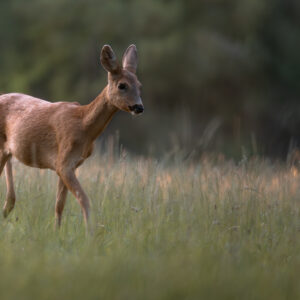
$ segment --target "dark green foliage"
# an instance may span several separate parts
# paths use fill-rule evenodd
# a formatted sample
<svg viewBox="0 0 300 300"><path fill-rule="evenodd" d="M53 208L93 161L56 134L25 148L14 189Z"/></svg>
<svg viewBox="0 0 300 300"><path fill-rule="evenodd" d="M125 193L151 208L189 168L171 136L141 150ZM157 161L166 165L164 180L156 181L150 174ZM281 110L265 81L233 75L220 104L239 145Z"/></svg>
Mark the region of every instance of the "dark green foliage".
<svg viewBox="0 0 300 300"><path fill-rule="evenodd" d="M149 152L149 145L153 145L155 154L174 145L174 136L180 147L200 153L209 150L222 151L229 154L241 154L241 146L266 154L285 154L291 141L296 143L300 138L299 80L300 76L300 5L298 0L283 1L279 0L188 0L161 1L155 0L106 1L102 0L54 0L50 1L32 0L28 1L13 0L0 2L0 92L18 91L53 100L78 101L84 104L92 100L105 84L106 76L99 63L99 52L103 44L110 43L120 57L125 48L131 43L136 43L140 54L139 76L143 84L143 93L147 116L131 122L126 115L115 121L111 131L121 127L121 140L126 146L139 153ZM203 137L214 121L218 124L209 141L203 143ZM256 150L250 147L251 137L260 148ZM140 130L135 137L132 133L137 126Z"/></svg>

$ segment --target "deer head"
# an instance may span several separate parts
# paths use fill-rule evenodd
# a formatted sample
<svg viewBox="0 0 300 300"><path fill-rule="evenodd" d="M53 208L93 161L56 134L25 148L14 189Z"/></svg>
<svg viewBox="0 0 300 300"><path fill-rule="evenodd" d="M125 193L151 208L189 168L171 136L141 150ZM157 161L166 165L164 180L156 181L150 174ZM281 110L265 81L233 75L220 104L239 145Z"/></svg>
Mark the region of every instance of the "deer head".
<svg viewBox="0 0 300 300"><path fill-rule="evenodd" d="M122 64L119 63L112 49L109 45L104 45L102 49L100 58L102 66L108 73L108 82L107 95L108 101L118 109L129 112L133 114L141 114L144 110L140 94L141 84L138 80L136 75L137 63L137 50L135 45L130 45L123 55Z"/></svg>

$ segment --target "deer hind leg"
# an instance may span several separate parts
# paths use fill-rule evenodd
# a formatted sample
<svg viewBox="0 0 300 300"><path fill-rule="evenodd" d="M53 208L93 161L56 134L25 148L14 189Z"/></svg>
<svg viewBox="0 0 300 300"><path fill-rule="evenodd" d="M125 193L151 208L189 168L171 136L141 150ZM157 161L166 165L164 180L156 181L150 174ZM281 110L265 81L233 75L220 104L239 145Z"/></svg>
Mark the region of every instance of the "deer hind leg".
<svg viewBox="0 0 300 300"><path fill-rule="evenodd" d="M59 175L67 187L73 194L78 201L81 207L84 218L85 224L86 224L86 228L88 228L89 208L90 208L89 200L87 196L81 186L78 180L75 175L74 170L63 169L57 173L59 174Z"/></svg>
<svg viewBox="0 0 300 300"><path fill-rule="evenodd" d="M59 178L58 182L56 199L55 212L55 228L60 227L61 223L62 213L65 205L67 194L68 191L66 186L62 180L63 179Z"/></svg>
<svg viewBox="0 0 300 300"><path fill-rule="evenodd" d="M13 180L12 166L11 161L11 157L12 156L8 157L5 166L6 184L7 188L6 199L3 209L3 213L4 217L7 217L8 215L14 207L16 198L15 195Z"/></svg>
<svg viewBox="0 0 300 300"><path fill-rule="evenodd" d="M10 156L6 155L0 150L0 175L1 177L2 172L7 161L9 157Z"/></svg>

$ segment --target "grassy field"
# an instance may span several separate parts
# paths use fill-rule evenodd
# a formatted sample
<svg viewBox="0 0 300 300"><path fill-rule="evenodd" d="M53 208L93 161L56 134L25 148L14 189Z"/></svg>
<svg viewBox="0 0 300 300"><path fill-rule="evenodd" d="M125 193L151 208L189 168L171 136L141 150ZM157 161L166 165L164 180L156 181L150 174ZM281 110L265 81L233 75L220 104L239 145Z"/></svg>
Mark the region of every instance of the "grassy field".
<svg viewBox="0 0 300 300"><path fill-rule="evenodd" d="M300 299L300 175L296 169L259 160L247 161L237 164L230 162L211 162L204 159L198 163L169 163L152 160L115 159L105 156L101 159L93 157L77 173L92 203L92 235L86 237L80 209L75 199L69 195L64 213L62 229L58 232L54 231L54 208L57 177L53 172L33 169L14 163L15 182L17 197L16 208L8 219L0 218L0 299L131 299L231 299ZM1 200L5 201L5 181L2 176L0 183Z"/></svg>

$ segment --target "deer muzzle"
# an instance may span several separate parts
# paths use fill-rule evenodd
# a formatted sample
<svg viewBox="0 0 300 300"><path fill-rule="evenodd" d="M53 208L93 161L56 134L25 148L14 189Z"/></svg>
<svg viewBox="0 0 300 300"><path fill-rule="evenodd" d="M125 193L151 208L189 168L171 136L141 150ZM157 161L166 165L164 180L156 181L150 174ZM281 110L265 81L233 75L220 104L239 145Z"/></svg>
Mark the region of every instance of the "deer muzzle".
<svg viewBox="0 0 300 300"><path fill-rule="evenodd" d="M132 106L128 106L129 110L134 114L139 114L143 113L144 109L143 105L137 104L136 104Z"/></svg>

